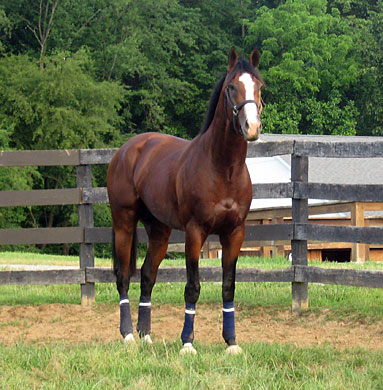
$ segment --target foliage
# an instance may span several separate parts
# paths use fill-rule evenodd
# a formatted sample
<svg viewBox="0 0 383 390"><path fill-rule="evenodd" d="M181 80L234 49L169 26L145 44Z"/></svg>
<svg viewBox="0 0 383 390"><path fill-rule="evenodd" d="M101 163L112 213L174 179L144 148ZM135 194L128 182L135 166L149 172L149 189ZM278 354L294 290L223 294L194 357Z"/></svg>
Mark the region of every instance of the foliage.
<svg viewBox="0 0 383 390"><path fill-rule="evenodd" d="M0 8L0 54L2 54L3 53L5 49L2 43L2 38L8 36L10 36L10 34L12 26L10 20L8 19L4 10Z"/></svg>
<svg viewBox="0 0 383 390"><path fill-rule="evenodd" d="M266 100L267 104L264 113L265 126L270 133L281 133L324 134L347 135L356 134L357 122L357 112L354 101L347 97L347 92L357 81L360 74L357 60L353 53L353 41L348 24L342 20L338 12L327 13L325 0L296 1L289 0L277 8L271 9L264 7L259 9L256 20L248 22L249 33L247 39L249 46L257 45L262 47L262 67L267 86Z"/></svg>
<svg viewBox="0 0 383 390"><path fill-rule="evenodd" d="M262 94L267 106L263 111L264 132L276 133L383 135L383 0L163 0L91 0L11 0L0 0L0 149L49 149L110 147L117 146L137 132L156 131L191 138L198 133L213 86L227 68L227 52L233 45L246 57L255 45L261 50L261 72L267 82ZM21 169L1 169L0 189L61 188L75 186L73 171L56 167ZM76 208L58 207L0 209L0 226L65 226L76 222ZM100 206L95 216L97 224L110 223L108 207ZM95 184L102 183L105 169L95 168Z"/></svg>
<svg viewBox="0 0 383 390"><path fill-rule="evenodd" d="M9 55L0 59L0 119L1 149L33 149L94 148L120 144L118 107L124 95L124 89L116 83L95 81L92 77L92 61L84 49L72 54L62 53L45 58L43 70L38 61L25 55ZM66 188L75 186L75 173L73 168L53 167L35 167L28 170L13 168L3 169L0 181L2 190L16 190L46 188ZM24 227L53 226L69 226L72 212L77 213L75 207L37 207L1 209L0 222L3 227L19 226Z"/></svg>
<svg viewBox="0 0 383 390"><path fill-rule="evenodd" d="M123 89L116 84L93 81L89 73L92 63L84 50L71 55L63 52L46 59L44 69L40 69L35 61L31 60L26 55L6 56L0 60L0 125L3 132L8 130L9 146L16 149L40 149L91 148L104 146L112 143L118 136L118 130L119 118L117 114L119 103L123 97Z"/></svg>
<svg viewBox="0 0 383 390"><path fill-rule="evenodd" d="M377 2L376 8L368 13L368 18L362 21L358 21L360 31L357 43L358 52L363 60L363 72L359 83L359 87L361 92L357 104L359 106L360 116L361 134L383 136L383 92L382 88L383 82L383 0Z"/></svg>
<svg viewBox="0 0 383 390"><path fill-rule="evenodd" d="M74 49L84 45L90 48L95 60L97 73L100 79L119 80L127 87L128 91L124 105L123 116L125 120L124 133L151 131L159 131L189 137L197 133L203 118L205 103L209 96L211 87L217 79L217 71L226 60L226 53L232 42L228 33L220 28L223 23L234 18L234 27L240 16L234 7L232 12L229 7L230 1L226 1L228 13L222 13L222 5L217 2L201 3L191 6L175 0L141 1L103 0L91 3L84 11L82 4L70 4L70 15L81 15L74 21L75 29L60 29L61 35L53 34L58 46L63 48L63 42L72 42ZM60 12L64 12L64 4ZM97 19L98 24L92 22Z"/></svg>
<svg viewBox="0 0 383 390"><path fill-rule="evenodd" d="M267 106L264 112L265 130L271 132L297 132L311 134L380 134L382 126L381 99L381 39L382 1L362 0L257 1L243 0L239 1L159 0L155 2L143 0L138 3L131 0L42 0L38 2L0 0L0 19L3 23L2 48L8 53L34 55L43 66L53 53L76 53L85 46L93 62L93 80L119 82L126 87L118 114L122 122L118 128L125 136L144 131L159 131L187 137L193 137L198 131L212 86L226 66L227 50L233 45L246 53L256 44L262 51L261 65L267 84L264 94Z"/></svg>

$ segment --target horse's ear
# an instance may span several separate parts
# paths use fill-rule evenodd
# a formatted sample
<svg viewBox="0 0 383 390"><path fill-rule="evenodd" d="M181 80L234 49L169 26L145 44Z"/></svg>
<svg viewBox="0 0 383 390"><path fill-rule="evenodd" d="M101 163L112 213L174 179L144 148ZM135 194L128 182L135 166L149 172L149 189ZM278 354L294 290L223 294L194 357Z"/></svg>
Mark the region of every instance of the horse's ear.
<svg viewBox="0 0 383 390"><path fill-rule="evenodd" d="M260 53L257 48L254 48L250 55L250 63L254 66L252 67L257 68L258 65L260 60Z"/></svg>
<svg viewBox="0 0 383 390"><path fill-rule="evenodd" d="M228 62L228 72L229 72L234 68L237 63L238 59L238 55L234 47L232 47L229 53Z"/></svg>

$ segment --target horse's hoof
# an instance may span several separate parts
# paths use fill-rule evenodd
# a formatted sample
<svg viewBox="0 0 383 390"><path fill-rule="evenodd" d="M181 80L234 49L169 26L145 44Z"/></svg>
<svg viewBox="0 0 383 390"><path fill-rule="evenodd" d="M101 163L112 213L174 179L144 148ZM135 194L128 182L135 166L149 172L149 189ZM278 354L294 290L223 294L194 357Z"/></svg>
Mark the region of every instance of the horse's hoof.
<svg viewBox="0 0 383 390"><path fill-rule="evenodd" d="M225 354L230 354L235 355L240 354L242 353L242 349L237 345L232 345L228 347L225 352L227 353Z"/></svg>
<svg viewBox="0 0 383 390"><path fill-rule="evenodd" d="M153 343L151 338L150 335L146 335L142 337L141 340L144 344L152 345L151 344Z"/></svg>
<svg viewBox="0 0 383 390"><path fill-rule="evenodd" d="M196 355L197 353L196 349L195 349L191 343L185 343L180 351L180 355L191 354Z"/></svg>
<svg viewBox="0 0 383 390"><path fill-rule="evenodd" d="M132 333L128 334L127 336L125 336L124 340L124 344L134 344L135 342L135 341L134 337Z"/></svg>

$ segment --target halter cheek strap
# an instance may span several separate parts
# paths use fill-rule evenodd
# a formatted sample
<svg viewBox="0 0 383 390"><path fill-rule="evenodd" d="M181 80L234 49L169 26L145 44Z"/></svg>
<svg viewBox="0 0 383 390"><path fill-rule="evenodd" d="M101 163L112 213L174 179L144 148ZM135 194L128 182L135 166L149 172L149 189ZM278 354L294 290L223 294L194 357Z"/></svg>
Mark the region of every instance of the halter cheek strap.
<svg viewBox="0 0 383 390"><path fill-rule="evenodd" d="M225 112L227 119L230 120L230 119L227 112L227 105L228 103L232 111L232 119L234 131L238 134L242 136L244 135L241 126L238 127L238 116L240 111L246 104L250 103L254 103L256 105L258 112L259 110L258 105L256 101L254 100L246 100L235 106L230 96L229 87L226 87L225 90L225 101L224 99Z"/></svg>

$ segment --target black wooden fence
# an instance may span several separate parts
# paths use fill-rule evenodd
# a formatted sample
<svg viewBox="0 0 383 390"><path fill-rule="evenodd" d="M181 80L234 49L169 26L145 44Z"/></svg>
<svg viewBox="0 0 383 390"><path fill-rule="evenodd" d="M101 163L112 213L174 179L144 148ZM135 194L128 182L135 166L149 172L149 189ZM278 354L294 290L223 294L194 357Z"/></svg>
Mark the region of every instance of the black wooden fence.
<svg viewBox="0 0 383 390"><path fill-rule="evenodd" d="M351 242L371 244L383 244L383 227L326 226L308 224L308 198L329 200L383 202L383 185L345 185L308 183L309 157L362 158L383 157L383 138L370 137L283 136L263 135L262 141L248 146L248 157L269 157L279 155L291 155L291 183L253 184L253 198L292 198L292 224L247 226L244 241L291 240L292 254L292 266L279 270L237 269L237 282L292 282L292 309L296 312L308 309L308 283L320 283L383 288L383 272L354 270L316 268L307 266L307 240L334 242ZM0 229L0 244L25 244L80 243L80 268L73 270L23 271L0 271L0 284L81 284L82 303L86 305L94 302L94 283L114 282L114 276L111 269L94 268L94 243L111 243L111 228L95 228L93 220L93 203L108 202L106 188L93 188L91 166L95 164L108 164L117 149L104 149L82 150L18 151L0 151L0 166L20 166L75 165L77 172L77 188L52 190L0 191L0 207L22 206L78 204L79 226L62 228L14 229ZM163 267L159 271L157 282L186 282L185 268ZM221 281L221 270L217 267L201 267L200 272L201 281ZM184 233L174 230L170 238L171 243L184 242ZM144 243L147 239L145 232L139 228L139 240ZM216 242L217 236L209 236L207 241ZM132 281L138 281L138 274Z"/></svg>

